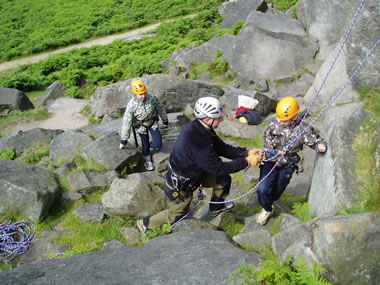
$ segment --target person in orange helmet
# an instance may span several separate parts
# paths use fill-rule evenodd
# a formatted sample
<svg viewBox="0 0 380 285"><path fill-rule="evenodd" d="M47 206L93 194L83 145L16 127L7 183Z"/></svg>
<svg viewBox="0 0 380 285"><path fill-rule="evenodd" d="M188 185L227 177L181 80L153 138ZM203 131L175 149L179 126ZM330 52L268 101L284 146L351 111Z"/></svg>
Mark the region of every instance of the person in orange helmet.
<svg viewBox="0 0 380 285"><path fill-rule="evenodd" d="M303 149L304 144L314 149L319 153L325 153L327 150L327 144L315 131L311 126L308 130L290 145L288 150L278 163L271 173L267 176L281 156L265 162L260 168L260 184L257 191L259 203L263 208L261 212L257 217L256 222L261 225L265 225L274 213L273 202L277 200L285 190L290 181L295 170L298 170L298 164L301 157L296 153ZM299 115L300 107L296 99L292 97L284 97L278 104L276 110L276 120L270 123L264 133L263 139L264 151L275 153L284 149L289 143L301 123L301 119ZM299 129L299 133L304 130L307 124L303 122ZM261 180L266 176L265 180Z"/></svg>
<svg viewBox="0 0 380 285"><path fill-rule="evenodd" d="M142 143L142 151L145 161L145 168L150 171L154 169L152 164L150 147L151 148L158 151L162 146L162 137L159 128L158 121L160 116L164 126L168 126L168 118L164 107L154 94L148 93L146 86L141 80L134 80L131 85L131 89L134 96L128 103L125 111L121 133L120 149L124 148L130 135L131 128L133 127L139 135ZM153 139L151 143L149 139L149 133Z"/></svg>

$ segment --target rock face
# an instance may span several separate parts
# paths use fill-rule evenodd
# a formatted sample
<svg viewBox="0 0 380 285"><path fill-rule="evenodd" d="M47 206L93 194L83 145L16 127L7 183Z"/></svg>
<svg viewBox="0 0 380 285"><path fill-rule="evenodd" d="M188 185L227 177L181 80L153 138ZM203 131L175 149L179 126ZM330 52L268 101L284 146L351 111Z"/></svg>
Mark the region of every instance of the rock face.
<svg viewBox="0 0 380 285"><path fill-rule="evenodd" d="M352 16L351 12L354 6L358 4L358 1L350 0L322 0L318 1L308 0L299 0L297 7L297 17L304 25L309 34L317 38L319 43L319 48L318 59L325 60L335 48L342 36L342 32L346 26L348 16Z"/></svg>
<svg viewBox="0 0 380 285"><path fill-rule="evenodd" d="M29 110L34 108L33 104L25 94L25 93L21 91L16 89L6 88L0 88L0 114L4 111L9 111L13 110L24 111Z"/></svg>
<svg viewBox="0 0 380 285"><path fill-rule="evenodd" d="M163 190L160 187L152 185L149 177L142 174L132 174L127 177L127 179L115 179L111 185L109 191L102 195L102 200L106 214L120 216L131 216L144 217L158 212L166 208L166 197ZM160 182L164 183L162 177Z"/></svg>
<svg viewBox="0 0 380 285"><path fill-rule="evenodd" d="M252 81L257 82L262 79L275 78L280 78L291 75L296 75L301 67L312 62L318 48L315 38L306 36L302 23L285 15L277 15L255 12L251 12L235 41L225 47L223 56L232 68L237 72L240 79L248 82Z"/></svg>
<svg viewBox="0 0 380 285"><path fill-rule="evenodd" d="M187 104L193 104L200 97L208 96L219 97L223 95L224 91L220 87L190 80L181 79L177 77L163 74L158 74L154 75L146 75L141 78L146 85L149 92L155 94L157 97L165 107L167 112L176 112L181 111L185 108ZM107 114L112 117L118 117L124 114L126 106L132 95L130 88L130 84L134 79L129 80L103 87L99 87L91 97L89 105L93 113L96 117L101 118Z"/></svg>
<svg viewBox="0 0 380 285"><path fill-rule="evenodd" d="M23 152L27 149L37 144L46 143L44 142L49 142L56 137L64 132L63 130L52 130L40 128L36 128L31 130L23 132L22 131L16 134L17 135L10 136L0 139L0 149L4 149L12 147L15 151L17 155Z"/></svg>
<svg viewBox="0 0 380 285"><path fill-rule="evenodd" d="M33 221L35 221L47 215L50 208L56 200L61 196L55 176L47 170L34 166L29 165L23 162L0 159L0 213L2 213L18 211Z"/></svg>
<svg viewBox="0 0 380 285"><path fill-rule="evenodd" d="M70 257L62 259L49 260L37 263L28 264L18 268L0 273L0 277L3 285L14 284L101 284L134 284L138 285L151 284L205 284L226 285L231 283L228 276L239 264L246 262L250 264L257 265L261 260L257 253L243 250L233 245L225 233L211 230L201 230L199 231L184 231L156 238L151 240L141 247L125 246L121 244L116 244L99 251ZM174 273L170 268L178 268L178 272Z"/></svg>
<svg viewBox="0 0 380 285"><path fill-rule="evenodd" d="M43 97L36 103L36 107L42 106L46 106L51 102L60 97L62 97L65 90L66 89L62 83L58 81L56 81L50 85L47 89Z"/></svg>
<svg viewBox="0 0 380 285"><path fill-rule="evenodd" d="M322 264L328 269L327 278L335 284L378 284L380 277L378 273L378 267L380 248L380 240L378 239L380 228L380 219L373 213L365 213L340 217L340 216L322 219L315 219L305 224L297 225L279 233L272 238L272 245L275 253L284 260L288 256L293 256L297 261L300 256L304 256L309 265L313 262Z"/></svg>
<svg viewBox="0 0 380 285"><path fill-rule="evenodd" d="M352 144L359 125L365 116L365 113L359 104L352 103L331 109L326 115L322 132L322 136L327 140L328 146L328 151L323 155L317 154L316 162L313 173L312 183L309 195L308 202L312 209L312 214L318 216L333 215L343 208L347 207L349 208L353 206L356 200L358 193L357 181L355 171L355 162L354 152L352 149Z"/></svg>

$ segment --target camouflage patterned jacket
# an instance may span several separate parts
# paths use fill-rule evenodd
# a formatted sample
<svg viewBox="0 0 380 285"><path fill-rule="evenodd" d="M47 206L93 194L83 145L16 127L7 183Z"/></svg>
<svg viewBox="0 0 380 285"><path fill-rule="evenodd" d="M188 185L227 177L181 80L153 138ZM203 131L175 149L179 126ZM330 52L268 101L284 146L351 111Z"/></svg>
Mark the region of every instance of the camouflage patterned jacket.
<svg viewBox="0 0 380 285"><path fill-rule="evenodd" d="M134 96L128 103L124 114L123 121L122 129L120 134L122 140L128 140L130 134L132 123L133 123L135 127L137 132L142 134L146 134L150 126L153 130L154 129L158 128L158 114L164 122L168 120L166 112L164 107L157 98L154 94L148 93L146 100L142 102L138 101Z"/></svg>
<svg viewBox="0 0 380 285"><path fill-rule="evenodd" d="M265 149L269 149L282 150L290 141L294 133L297 129L300 123L300 120L296 120L292 122L290 126L286 127L282 126L280 122L276 119L270 123L264 133L263 141ZM300 158L296 153L303 149L303 145L306 145L316 150L316 146L318 142L324 143L326 146L327 144L311 126L306 132L290 145L289 149L287 153L288 156L284 156L280 163L278 165L279 167L283 167L287 165L290 157L296 160L295 162L298 163ZM307 125L307 124L303 122L299 130L301 133Z"/></svg>

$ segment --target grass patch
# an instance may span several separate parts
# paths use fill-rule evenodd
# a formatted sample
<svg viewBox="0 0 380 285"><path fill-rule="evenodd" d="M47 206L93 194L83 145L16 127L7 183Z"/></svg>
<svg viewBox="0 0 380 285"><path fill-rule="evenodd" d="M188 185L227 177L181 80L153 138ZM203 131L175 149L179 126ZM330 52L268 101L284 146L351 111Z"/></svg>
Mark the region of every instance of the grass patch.
<svg viewBox="0 0 380 285"><path fill-rule="evenodd" d="M303 203L307 202L307 196L306 194L302 195L296 195L284 192L281 196L280 199L289 209L293 209L294 205L297 203Z"/></svg>
<svg viewBox="0 0 380 285"><path fill-rule="evenodd" d="M113 217L105 220L102 224L90 223L84 223L77 215L70 213L64 216L63 226L68 232L61 233L62 235L53 237L53 241L58 244L63 244L68 245L70 249L64 254L67 256L86 253L91 251L100 250L103 246L104 242L115 240L118 240L125 243L125 238L120 234L119 227L130 226L132 223L130 218Z"/></svg>
<svg viewBox="0 0 380 285"><path fill-rule="evenodd" d="M241 223L236 221L229 221L223 228L223 229L232 239L232 237L237 235L241 232L244 227L244 224Z"/></svg>
<svg viewBox="0 0 380 285"><path fill-rule="evenodd" d="M274 5L274 9L275 8L282 11L287 10L292 7L298 3L298 0L268 0L267 3L272 3Z"/></svg>
<svg viewBox="0 0 380 285"><path fill-rule="evenodd" d="M31 121L38 121L45 120L51 117L52 113L47 112L42 108L44 107L40 107L35 109L27 111L22 112L20 111L13 111L9 114L5 116L0 116L0 130L4 130L12 125L16 123L27 123Z"/></svg>
<svg viewBox="0 0 380 285"><path fill-rule="evenodd" d="M50 142L47 142L39 144L32 146L34 147L29 148L23 152L20 156L24 157L23 158L23 161L29 164L36 164L40 161L42 157L45 157L49 155L50 151Z"/></svg>
<svg viewBox="0 0 380 285"><path fill-rule="evenodd" d="M90 106L86 105L80 112L81 114L87 117L88 117L88 124L91 125L97 125L101 123L101 120L98 120L96 119L94 113L93 115Z"/></svg>
<svg viewBox="0 0 380 285"><path fill-rule="evenodd" d="M30 100L34 105L40 98L42 98L45 93L45 90L36 90L38 91L33 91L25 92L26 95Z"/></svg>
<svg viewBox="0 0 380 285"><path fill-rule="evenodd" d="M338 213L342 215L373 211L380 215L380 179L377 173L376 164L376 149L379 143L377 139L376 129L379 123L380 111L380 89L364 87L360 87L359 92L360 98L364 108L370 113L369 117L364 121L354 141L353 148L356 158L355 165L355 169L358 180L359 193L357 197L357 202L355 206L349 209L344 209Z"/></svg>

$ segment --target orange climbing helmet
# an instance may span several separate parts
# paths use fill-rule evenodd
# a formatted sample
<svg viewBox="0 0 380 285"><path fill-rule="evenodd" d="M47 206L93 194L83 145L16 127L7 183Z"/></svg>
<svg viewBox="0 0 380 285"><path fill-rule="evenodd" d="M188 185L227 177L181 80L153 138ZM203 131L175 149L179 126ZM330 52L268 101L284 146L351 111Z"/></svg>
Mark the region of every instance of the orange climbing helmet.
<svg viewBox="0 0 380 285"><path fill-rule="evenodd" d="M296 116L300 109L299 105L295 98L291 97L284 97L278 104L276 110L276 114L277 118L281 121L286 121L291 119L295 116Z"/></svg>
<svg viewBox="0 0 380 285"><path fill-rule="evenodd" d="M140 80L136 80L132 82L131 87L133 93L137 95L143 94L147 92L147 89L144 83Z"/></svg>

